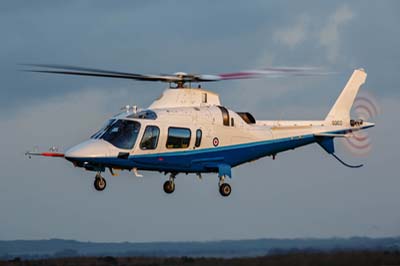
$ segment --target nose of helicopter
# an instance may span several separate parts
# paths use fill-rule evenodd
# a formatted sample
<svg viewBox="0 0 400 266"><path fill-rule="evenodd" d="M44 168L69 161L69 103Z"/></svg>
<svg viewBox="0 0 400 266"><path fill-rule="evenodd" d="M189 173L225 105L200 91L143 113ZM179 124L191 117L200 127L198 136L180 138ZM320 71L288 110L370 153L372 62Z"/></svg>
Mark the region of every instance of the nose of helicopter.
<svg viewBox="0 0 400 266"><path fill-rule="evenodd" d="M72 160L82 158L91 158L106 157L110 155L110 144L103 140L93 139L86 141L75 146L69 149L65 152L65 158L68 160Z"/></svg>

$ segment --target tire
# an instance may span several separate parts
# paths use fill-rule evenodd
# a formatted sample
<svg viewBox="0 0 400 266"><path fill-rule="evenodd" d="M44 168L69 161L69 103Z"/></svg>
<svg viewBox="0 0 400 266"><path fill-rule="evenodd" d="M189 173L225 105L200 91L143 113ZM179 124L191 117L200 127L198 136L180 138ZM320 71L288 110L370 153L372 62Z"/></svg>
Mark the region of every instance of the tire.
<svg viewBox="0 0 400 266"><path fill-rule="evenodd" d="M103 191L106 187L106 180L103 178L95 178L94 185L95 189L98 191Z"/></svg>
<svg viewBox="0 0 400 266"><path fill-rule="evenodd" d="M227 183L223 183L222 185L221 183L219 190L220 194L224 197L226 197L230 195L232 190L230 185Z"/></svg>
<svg viewBox="0 0 400 266"><path fill-rule="evenodd" d="M165 182L163 186L164 192L168 194L169 194L173 193L175 189L175 185L173 181L168 180L168 181Z"/></svg>

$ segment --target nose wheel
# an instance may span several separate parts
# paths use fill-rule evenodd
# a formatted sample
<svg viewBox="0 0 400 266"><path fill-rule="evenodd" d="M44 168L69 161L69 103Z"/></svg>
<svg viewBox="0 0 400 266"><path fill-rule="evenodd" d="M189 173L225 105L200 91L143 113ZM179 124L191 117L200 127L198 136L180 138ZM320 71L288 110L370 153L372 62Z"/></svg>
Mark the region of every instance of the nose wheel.
<svg viewBox="0 0 400 266"><path fill-rule="evenodd" d="M94 185L95 189L98 191L103 191L106 187L106 180L99 174L101 173L98 173L95 178Z"/></svg>
<svg viewBox="0 0 400 266"><path fill-rule="evenodd" d="M225 181L225 177L223 176L220 177L219 187L219 191L221 195L221 196L226 197L228 197L231 193L232 190L230 185L229 184L224 182Z"/></svg>

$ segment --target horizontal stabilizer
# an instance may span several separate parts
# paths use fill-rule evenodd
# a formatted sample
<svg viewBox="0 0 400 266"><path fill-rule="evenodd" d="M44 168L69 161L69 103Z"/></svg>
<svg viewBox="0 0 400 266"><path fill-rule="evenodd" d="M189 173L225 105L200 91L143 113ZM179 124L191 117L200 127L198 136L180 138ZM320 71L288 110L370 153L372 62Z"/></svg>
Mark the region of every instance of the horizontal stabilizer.
<svg viewBox="0 0 400 266"><path fill-rule="evenodd" d="M315 134L314 135L314 136L319 137L333 137L348 138L352 137L352 135L350 134L343 134L327 133L317 133Z"/></svg>

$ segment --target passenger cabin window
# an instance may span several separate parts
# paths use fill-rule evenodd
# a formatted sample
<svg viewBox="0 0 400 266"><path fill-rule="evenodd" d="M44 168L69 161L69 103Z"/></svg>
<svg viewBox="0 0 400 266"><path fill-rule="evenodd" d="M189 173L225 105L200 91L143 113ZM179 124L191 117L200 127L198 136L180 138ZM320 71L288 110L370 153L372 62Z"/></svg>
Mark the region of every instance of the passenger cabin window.
<svg viewBox="0 0 400 266"><path fill-rule="evenodd" d="M171 149L184 148L188 148L190 143L191 133L190 129L186 128L182 128L170 127L168 130L168 136L166 146L166 148Z"/></svg>
<svg viewBox="0 0 400 266"><path fill-rule="evenodd" d="M132 149L137 139L140 128L140 123L135 121L125 120L118 120L110 126L104 133L100 138L108 142L118 148L123 149Z"/></svg>
<svg viewBox="0 0 400 266"><path fill-rule="evenodd" d="M156 126L147 126L144 133L140 144L140 148L143 150L151 150L156 149L158 142L160 131L158 127Z"/></svg>
<svg viewBox="0 0 400 266"><path fill-rule="evenodd" d="M229 120L229 114L228 110L224 107L222 106L218 106L222 113L223 123L224 126L229 126L230 120L229 122L230 118Z"/></svg>
<svg viewBox="0 0 400 266"><path fill-rule="evenodd" d="M201 143L202 136L202 132L199 128L198 130L197 128L196 133L195 147L200 147Z"/></svg>

